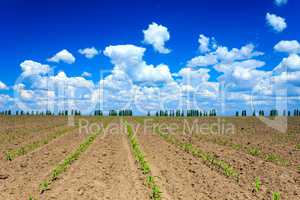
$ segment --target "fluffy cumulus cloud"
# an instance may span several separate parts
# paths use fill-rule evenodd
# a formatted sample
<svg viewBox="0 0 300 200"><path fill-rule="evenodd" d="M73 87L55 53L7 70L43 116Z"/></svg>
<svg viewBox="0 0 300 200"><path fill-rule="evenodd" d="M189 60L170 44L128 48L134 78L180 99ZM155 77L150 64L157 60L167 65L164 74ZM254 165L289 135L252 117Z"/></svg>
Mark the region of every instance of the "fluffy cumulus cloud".
<svg viewBox="0 0 300 200"><path fill-rule="evenodd" d="M255 46L252 44L248 44L238 49L239 48L234 48L230 50L229 51L227 47L220 46L216 49L215 54L220 61L223 62L231 62L237 60L241 60L248 59L254 57L263 55L263 53L258 51L256 51L254 50Z"/></svg>
<svg viewBox="0 0 300 200"><path fill-rule="evenodd" d="M274 50L278 51L279 52L283 52L291 54L294 53L300 53L300 43L296 40L289 40L291 41L285 40L283 40L279 42L274 46Z"/></svg>
<svg viewBox="0 0 300 200"><path fill-rule="evenodd" d="M228 64L221 64L214 66L215 70L221 73L223 73L222 75L218 77L218 81L222 83L226 88L229 91L243 91L250 90L250 91L262 80L270 76L270 72L268 72L258 69L265 65L265 62L257 60L251 59L250 60L238 61Z"/></svg>
<svg viewBox="0 0 300 200"><path fill-rule="evenodd" d="M1 81L0 82L0 90L7 90L8 88L6 84Z"/></svg>
<svg viewBox="0 0 300 200"><path fill-rule="evenodd" d="M148 26L148 29L144 30L143 29L144 37L144 42L153 46L154 49L160 53L165 54L166 54L170 53L170 49L169 49L165 47L165 43L170 39L170 35L168 30L167 27L166 27L162 25L158 25L158 24L153 22L153 23Z"/></svg>
<svg viewBox="0 0 300 200"><path fill-rule="evenodd" d="M26 60L20 64L20 66L22 70L22 76L29 76L38 75L42 74L42 75L47 73L51 70L49 65L42 64L31 60Z"/></svg>
<svg viewBox="0 0 300 200"><path fill-rule="evenodd" d="M8 103L12 101L14 99L9 96L10 95L4 94L0 94L0 108L3 109L7 109Z"/></svg>
<svg viewBox="0 0 300 200"><path fill-rule="evenodd" d="M212 55L208 54L210 55L198 56L193 58L187 62L187 66L190 67L200 67L213 65L217 63L217 57L216 55Z"/></svg>
<svg viewBox="0 0 300 200"><path fill-rule="evenodd" d="M79 109L84 111L88 110L89 112L93 109L93 102L88 98L93 94L95 87L93 82L82 77L68 77L65 72L61 71L56 74L44 76L42 75L37 76L33 79L31 79L25 83L20 83L16 84L13 88L14 89L16 108L24 110L45 110L45 108L58 111L58 110L71 109Z"/></svg>
<svg viewBox="0 0 300 200"><path fill-rule="evenodd" d="M264 53L257 51L254 50L255 46L252 44L248 44L244 46L238 49L239 48L233 48L229 51L228 47L222 46L215 47L215 51L208 52L207 54L194 57L187 62L187 66L190 67L199 67L210 66L214 65L218 63L230 63L234 61L249 59L253 57L260 56Z"/></svg>
<svg viewBox="0 0 300 200"><path fill-rule="evenodd" d="M216 48L217 45L214 37L210 38L202 34L200 34L199 37L198 41L199 43L199 51L202 53L206 53L210 51L215 48Z"/></svg>
<svg viewBox="0 0 300 200"><path fill-rule="evenodd" d="M87 77L85 78L92 77L92 74L88 72L84 72L80 75L83 77Z"/></svg>
<svg viewBox="0 0 300 200"><path fill-rule="evenodd" d="M287 71L291 72L296 71L300 71L300 56L296 54L292 54L287 57L288 58L283 58L283 59L279 65L273 70L276 72L282 72Z"/></svg>
<svg viewBox="0 0 300 200"><path fill-rule="evenodd" d="M156 66L152 65L148 65L143 59L144 53L146 49L144 48L133 45L118 45L114 46L110 46L106 47L104 51L104 55L105 55L111 59L112 64L114 64L114 71L121 71L128 75L133 81L140 82L166 82L171 80L171 74L168 66L164 64L160 64Z"/></svg>
<svg viewBox="0 0 300 200"><path fill-rule="evenodd" d="M64 49L62 50L57 53L52 57L47 60L50 62L54 62L58 63L60 62L64 62L68 64L71 64L75 62L75 58L68 50Z"/></svg>
<svg viewBox="0 0 300 200"><path fill-rule="evenodd" d="M85 88L90 89L94 87L94 85L92 81L87 80L83 77L68 77L65 72L61 71L56 75L50 76L46 76L42 77L35 81L34 85L33 83L34 88L44 89L48 89L50 87L57 88L63 90L64 90L64 88L70 89L75 88Z"/></svg>
<svg viewBox="0 0 300 200"><path fill-rule="evenodd" d="M278 16L274 14L267 13L266 16L266 20L267 24L271 27L277 32L281 32L285 29L287 28L287 24L285 20L285 18Z"/></svg>
<svg viewBox="0 0 300 200"><path fill-rule="evenodd" d="M278 6L283 6L281 5L287 4L288 0L274 0L274 3Z"/></svg>
<svg viewBox="0 0 300 200"><path fill-rule="evenodd" d="M83 55L87 58L90 59L94 57L100 53L100 51L99 51L94 47L90 47L92 48L79 49L78 52Z"/></svg>

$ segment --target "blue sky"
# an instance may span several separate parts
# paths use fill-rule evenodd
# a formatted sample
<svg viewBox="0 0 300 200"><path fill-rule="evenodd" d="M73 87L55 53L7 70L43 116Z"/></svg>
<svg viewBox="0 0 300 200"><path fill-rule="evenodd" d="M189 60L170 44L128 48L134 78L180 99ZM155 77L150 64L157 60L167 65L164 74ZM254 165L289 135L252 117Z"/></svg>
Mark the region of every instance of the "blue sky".
<svg viewBox="0 0 300 200"><path fill-rule="evenodd" d="M280 64L286 58L294 62L293 69L287 72L294 76L298 76L298 50L290 50L291 46L297 49L297 44L292 42L282 45L275 50L274 46L281 41L299 41L300 2L296 0L251 0L237 1L233 0L223 1L216 0L186 1L114 1L80 0L76 1L66 0L46 0L42 1L26 0L2 0L0 4L0 45L0 80L7 88L0 90L1 97L0 104L2 109L14 106L16 93L23 94L21 90L16 88L16 81L24 71L19 64L30 60L43 65L48 65L54 78L62 70L69 79L81 77L92 84L92 88L97 91L101 73L114 76L114 71L119 70L121 64L128 61L120 62L120 48L127 52L135 52L134 56L141 56L142 60L137 65L141 67L140 71L135 71L136 66L130 62L121 69L132 83L133 90L143 93L134 94L130 97L143 96L146 98L138 102L145 106L154 104L148 109L156 109L159 103L146 100L149 91L160 93L165 90L177 90L169 85L176 84L176 88L193 90L200 85L210 85L196 92L198 108L209 107L220 107L220 90L208 89L213 84L218 84L212 87L219 88L220 78L223 74L223 84L229 85L233 82L237 85L227 93L231 96L248 95L253 92L253 88L261 87L249 82L258 82L262 80L270 80L274 86L273 90L285 88L288 90L288 106L292 108L298 106L299 84L285 76L285 84L272 82L274 77L281 77L285 75L282 71L274 73L274 68ZM227 47L227 54L233 48L240 49L244 46L249 47L253 53L242 58L222 59L216 57L217 61L208 65L199 64L188 65L189 61L199 56L215 55L218 48ZM31 93L24 101L31 104L30 109L42 109L42 107L35 107L39 100L35 95L36 89L34 85L46 74L38 74L34 73L30 79L24 82L23 91ZM57 53L65 49L75 58L75 62L68 63L63 60L48 61ZM259 80L249 80L249 76L239 80L228 75L241 73L241 68L251 69L252 76L257 77L256 72L262 76ZM198 40L201 34L206 38L211 39L208 45L209 51L201 52ZM87 58L77 50L94 47L99 53L92 58ZM238 101L226 103L229 113L243 105L250 105L244 99L242 104ZM189 76L194 72L199 74L191 77L193 84L186 84L181 69L191 69ZM161 31L156 35L150 34L150 41L146 41L144 31L154 24L153 28ZM265 62L257 67L245 66L238 62L249 60ZM169 74L159 78L160 69L154 69L161 64L167 65L162 70L168 68ZM240 67L230 71L216 70L222 64ZM274 94L268 94L261 106L268 105L267 101L275 102ZM115 91L110 88L107 92L108 98L120 93L125 88ZM219 94L216 96L202 96L205 90ZM162 40L162 47L169 52L160 52L154 45L160 45ZM117 103L106 108L123 108L123 103ZM54 99L58 98L59 87L55 84ZM142 76L141 72L145 70L155 78ZM195 90L182 95L182 99L190 95L195 96ZM165 108L171 108L178 104L171 101ZM91 77L82 77L83 72L91 73ZM261 75L261 70L272 74ZM285 64L284 68L288 71L291 67ZM179 107L190 107L184 103ZM112 100L103 98L103 102ZM174 97L174 101L178 101L178 97ZM129 44L134 46L119 46ZM127 55L121 58L126 60ZM105 49L110 46L115 48ZM146 66L141 66L144 61ZM135 73L140 73L139 77Z"/></svg>

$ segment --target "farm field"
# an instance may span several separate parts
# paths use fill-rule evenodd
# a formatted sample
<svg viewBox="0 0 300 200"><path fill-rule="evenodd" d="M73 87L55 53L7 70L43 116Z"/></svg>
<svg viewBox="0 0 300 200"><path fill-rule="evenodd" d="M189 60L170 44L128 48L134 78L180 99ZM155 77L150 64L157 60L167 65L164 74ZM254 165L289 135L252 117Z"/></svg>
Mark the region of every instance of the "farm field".
<svg viewBox="0 0 300 200"><path fill-rule="evenodd" d="M201 199L207 200L222 199L296 200L300 198L300 117L288 117L288 128L286 133L281 133L267 126L256 117L133 117L75 117L75 126L68 126L68 119L63 116L12 116L8 117L0 116L0 199L14 200L47 199L154 199L184 200Z"/></svg>

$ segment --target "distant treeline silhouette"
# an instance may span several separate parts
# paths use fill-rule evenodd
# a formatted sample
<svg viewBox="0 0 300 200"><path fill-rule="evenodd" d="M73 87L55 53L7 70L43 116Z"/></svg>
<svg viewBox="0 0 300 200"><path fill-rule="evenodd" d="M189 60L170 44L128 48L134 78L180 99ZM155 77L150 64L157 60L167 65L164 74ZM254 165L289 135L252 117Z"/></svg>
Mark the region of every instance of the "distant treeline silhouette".
<svg viewBox="0 0 300 200"><path fill-rule="evenodd" d="M7 115L24 116L43 116L56 116L54 115L61 116L70 116L68 115L76 116L80 116L81 114L82 113L78 110L70 110L58 111L58 113L56 114L53 112L46 110L48 111L26 111L18 110L13 113L11 110L0 111L0 115Z"/></svg>
<svg viewBox="0 0 300 200"><path fill-rule="evenodd" d="M215 109L208 111L195 110L190 110L164 110L154 111L153 115L149 110L146 116L167 117L165 116L174 117L200 117L213 116L217 116L217 113ZM0 115L9 116L13 115L18 116L75 116L81 116L81 110L61 110L56 113L48 110L44 111L26 111L18 110L14 112L10 110L0 111ZM273 117L278 116L300 116L300 109L295 109L293 113L289 109L288 111L284 110L280 112L275 109L269 111L269 115L265 114L264 110L254 111L249 114L246 110L238 111L234 112L236 117L243 116L241 117L249 116L269 116ZM108 116L133 116L133 110L111 110L108 112ZM93 114L95 116L104 116L104 112L101 110L95 110Z"/></svg>
<svg viewBox="0 0 300 200"><path fill-rule="evenodd" d="M274 109L270 110L269 116L273 117L281 115L279 116L292 116L291 111L289 111L283 110L281 114L280 114L278 110ZM264 110L259 110L258 112L254 111L252 112L252 116L265 116L265 114ZM293 115L294 116L300 116L300 110L296 109L295 108ZM243 116L247 116L247 114L246 110L242 110L241 113L242 118ZM240 116L239 111L236 111L236 115L237 117ZM249 116L251 116L250 114Z"/></svg>
<svg viewBox="0 0 300 200"><path fill-rule="evenodd" d="M120 111L114 110L110 110L108 114L110 116L132 116L133 114L132 110L118 110ZM95 110L94 112L94 116L103 116L103 111L99 110Z"/></svg>
<svg viewBox="0 0 300 200"><path fill-rule="evenodd" d="M187 111L181 110L164 110L156 111L154 116L159 117L164 117L168 116L173 117L194 117L211 116L217 116L216 110L214 109L213 109L209 111L191 110L185 110ZM150 110L147 115L150 116L151 116Z"/></svg>

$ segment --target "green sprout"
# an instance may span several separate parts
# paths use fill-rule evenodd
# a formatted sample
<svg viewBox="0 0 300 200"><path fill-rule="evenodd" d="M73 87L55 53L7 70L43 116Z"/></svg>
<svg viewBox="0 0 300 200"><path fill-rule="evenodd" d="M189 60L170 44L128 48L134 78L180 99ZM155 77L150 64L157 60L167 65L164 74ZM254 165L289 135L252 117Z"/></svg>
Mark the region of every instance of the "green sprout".
<svg viewBox="0 0 300 200"><path fill-rule="evenodd" d="M255 179L255 191L258 192L260 191L261 185L262 184L258 177Z"/></svg>

